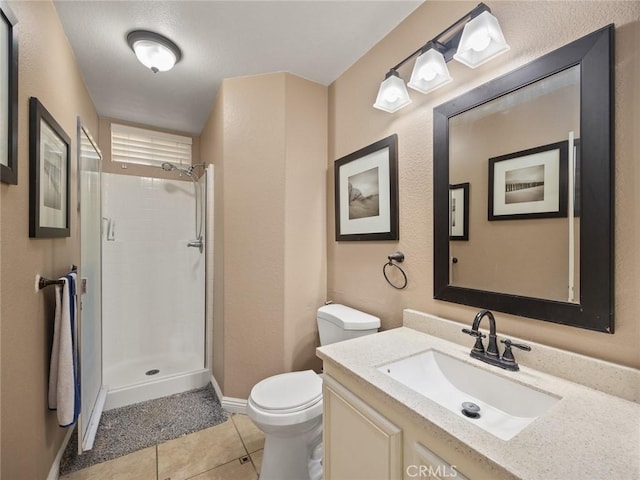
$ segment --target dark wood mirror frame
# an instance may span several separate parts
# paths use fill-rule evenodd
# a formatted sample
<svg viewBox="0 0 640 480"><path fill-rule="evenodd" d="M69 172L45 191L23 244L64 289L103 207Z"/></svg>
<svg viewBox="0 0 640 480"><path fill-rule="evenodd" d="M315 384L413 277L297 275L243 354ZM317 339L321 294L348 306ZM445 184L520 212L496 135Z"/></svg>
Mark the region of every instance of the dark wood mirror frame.
<svg viewBox="0 0 640 480"><path fill-rule="evenodd" d="M610 333L614 333L614 237L614 143L613 88L614 74L613 61L614 25L609 25L535 60L512 72L493 80L434 109L434 298L582 328ZM580 277L580 303L571 303L451 286L449 278L449 118L576 65L580 65L580 107L581 167Z"/></svg>

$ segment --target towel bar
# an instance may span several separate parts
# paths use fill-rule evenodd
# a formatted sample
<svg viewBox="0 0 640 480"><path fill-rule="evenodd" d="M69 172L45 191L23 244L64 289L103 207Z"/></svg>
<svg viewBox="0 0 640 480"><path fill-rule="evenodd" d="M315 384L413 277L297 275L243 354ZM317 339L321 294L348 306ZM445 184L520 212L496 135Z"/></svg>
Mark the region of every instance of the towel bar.
<svg viewBox="0 0 640 480"><path fill-rule="evenodd" d="M54 280L48 279L37 274L36 277L35 288L36 292L49 286L54 285L60 285L64 284L64 280ZM78 266L72 265L71 272L76 271Z"/></svg>
<svg viewBox="0 0 640 480"><path fill-rule="evenodd" d="M40 290L52 285L60 285L64 283L64 281L62 280L51 280L46 278L39 275L37 275L36 278L37 285L37 289Z"/></svg>

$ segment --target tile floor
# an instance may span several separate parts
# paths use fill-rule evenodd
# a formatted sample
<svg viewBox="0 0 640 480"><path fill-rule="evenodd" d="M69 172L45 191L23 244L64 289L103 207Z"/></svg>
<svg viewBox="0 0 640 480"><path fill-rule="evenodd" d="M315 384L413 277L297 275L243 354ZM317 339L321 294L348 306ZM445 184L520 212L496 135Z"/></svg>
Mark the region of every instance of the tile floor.
<svg viewBox="0 0 640 480"><path fill-rule="evenodd" d="M62 476L59 480L227 480L257 480L262 458L264 439L263 434L246 415L232 415L225 423L144 449L119 458Z"/></svg>

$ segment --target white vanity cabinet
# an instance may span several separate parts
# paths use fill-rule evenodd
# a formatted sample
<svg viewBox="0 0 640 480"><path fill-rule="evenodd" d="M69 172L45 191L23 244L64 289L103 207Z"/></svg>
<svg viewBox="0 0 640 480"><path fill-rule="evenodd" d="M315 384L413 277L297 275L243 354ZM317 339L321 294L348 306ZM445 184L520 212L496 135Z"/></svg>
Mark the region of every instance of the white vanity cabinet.
<svg viewBox="0 0 640 480"><path fill-rule="evenodd" d="M323 395L324 409L323 416L324 480L341 480L402 479L402 430L331 377L324 375Z"/></svg>
<svg viewBox="0 0 640 480"><path fill-rule="evenodd" d="M384 397L366 389L325 362L325 372L323 378L323 410L324 480L409 480L416 479L445 480L452 479L461 480L490 478L495 479L512 479L513 477L500 469L477 463L477 455L455 442L445 433L423 422L416 422L395 406L385 401Z"/></svg>
<svg viewBox="0 0 640 480"><path fill-rule="evenodd" d="M570 377L566 379L523 365L519 372L509 372L479 363L482 370L503 378L502 386L496 389L494 384L486 384L491 392L514 403L519 401L516 393L504 388L506 380L554 397L556 401L526 427L508 440L503 440L473 421L433 400L389 375L388 366L412 357L423 357L426 352L432 351L475 366L475 359L469 359L469 347L406 326L320 347L316 352L323 363L325 385L325 463L328 480L444 479L497 480L568 478L640 478L640 459L637 442L629 441L640 437L640 423L628 420L640 418L638 393L626 385L640 385L640 371L536 344L532 345L535 364L565 370ZM459 324L426 315L420 324L452 337L459 335ZM488 382L472 370L462 382ZM574 381L574 370L576 379L590 382L583 385ZM576 438L589 439L585 442L575 442Z"/></svg>

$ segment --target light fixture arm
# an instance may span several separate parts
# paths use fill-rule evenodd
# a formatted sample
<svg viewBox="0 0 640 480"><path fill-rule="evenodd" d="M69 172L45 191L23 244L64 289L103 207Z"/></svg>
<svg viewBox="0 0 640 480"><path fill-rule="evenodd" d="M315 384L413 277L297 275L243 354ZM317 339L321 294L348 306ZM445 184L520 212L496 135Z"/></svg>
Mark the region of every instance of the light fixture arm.
<svg viewBox="0 0 640 480"><path fill-rule="evenodd" d="M491 12L490 8L485 4L481 2L475 8L455 22L453 24L405 58L389 70L396 71L406 63L416 56L426 51L430 48L434 48L444 55L446 63L452 59L459 42L465 24L485 11ZM455 32L445 39L450 32Z"/></svg>
<svg viewBox="0 0 640 480"><path fill-rule="evenodd" d="M373 107L392 114L412 102L406 86L423 94L427 94L453 81L446 63L453 59L471 68L475 68L509 50L498 21L492 14L488 6L480 2L476 7L412 53L390 69L381 84ZM417 56L409 81L406 85L398 73L399 68Z"/></svg>

